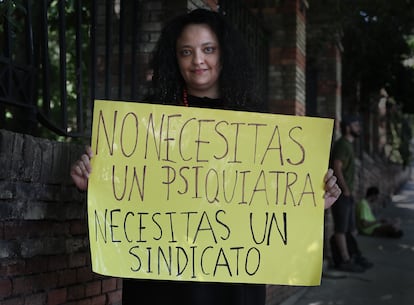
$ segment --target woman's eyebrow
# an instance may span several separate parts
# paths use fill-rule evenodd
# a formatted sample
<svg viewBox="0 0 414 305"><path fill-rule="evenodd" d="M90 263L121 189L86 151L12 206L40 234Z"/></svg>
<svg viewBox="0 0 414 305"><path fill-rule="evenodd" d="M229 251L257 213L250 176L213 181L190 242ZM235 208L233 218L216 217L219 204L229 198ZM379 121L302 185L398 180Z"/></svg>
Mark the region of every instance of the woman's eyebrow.
<svg viewBox="0 0 414 305"><path fill-rule="evenodd" d="M178 42L177 47L183 48L184 47L191 47L189 48L193 47L193 45L189 43L179 44ZM209 42L205 42L200 45L203 46L210 45L214 45L218 44L218 43L211 41L207 41Z"/></svg>
<svg viewBox="0 0 414 305"><path fill-rule="evenodd" d="M207 43L203 43L202 46L211 45L215 45L218 43L212 42L205 42Z"/></svg>

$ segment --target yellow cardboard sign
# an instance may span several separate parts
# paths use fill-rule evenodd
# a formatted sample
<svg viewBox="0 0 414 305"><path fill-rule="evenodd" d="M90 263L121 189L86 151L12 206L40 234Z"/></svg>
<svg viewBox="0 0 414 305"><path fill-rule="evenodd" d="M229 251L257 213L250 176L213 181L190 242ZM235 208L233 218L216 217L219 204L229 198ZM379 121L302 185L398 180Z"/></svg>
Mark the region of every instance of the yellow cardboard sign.
<svg viewBox="0 0 414 305"><path fill-rule="evenodd" d="M327 171L333 121L328 119L245 112L95 100L91 146L94 153L88 193L88 217L93 271L98 273L118 277L188 281L256 283L296 285L319 285L321 276L322 262L324 202L323 177Z"/></svg>

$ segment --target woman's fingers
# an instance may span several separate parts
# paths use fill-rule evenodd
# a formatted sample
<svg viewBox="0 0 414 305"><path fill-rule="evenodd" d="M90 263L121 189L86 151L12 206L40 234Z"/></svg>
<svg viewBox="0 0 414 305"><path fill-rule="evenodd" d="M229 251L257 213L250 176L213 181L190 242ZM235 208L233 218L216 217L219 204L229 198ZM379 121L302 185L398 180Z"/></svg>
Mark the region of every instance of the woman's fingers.
<svg viewBox="0 0 414 305"><path fill-rule="evenodd" d="M91 149L88 145L88 147L86 147L86 152L72 165L70 174L71 174L72 179L77 187L82 190L87 190L89 176L92 170L90 160L93 154Z"/></svg>
<svg viewBox="0 0 414 305"><path fill-rule="evenodd" d="M84 176L89 177L89 173L90 174L92 169L90 163L90 159L88 155L87 154L83 154L80 159L78 165L81 169Z"/></svg>
<svg viewBox="0 0 414 305"><path fill-rule="evenodd" d="M336 182L337 182L337 178L333 175L333 171L332 169L328 169L328 171L326 175L324 180L325 182L325 192L324 196L325 202L325 209L329 208L339 197L342 191Z"/></svg>

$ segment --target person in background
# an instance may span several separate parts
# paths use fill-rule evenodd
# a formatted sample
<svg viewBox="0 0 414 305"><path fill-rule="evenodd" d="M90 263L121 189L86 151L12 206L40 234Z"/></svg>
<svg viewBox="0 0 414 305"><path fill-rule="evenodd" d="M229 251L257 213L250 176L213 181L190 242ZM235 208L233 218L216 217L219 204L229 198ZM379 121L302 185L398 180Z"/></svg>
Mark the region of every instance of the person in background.
<svg viewBox="0 0 414 305"><path fill-rule="evenodd" d="M358 249L355 237L357 232L355 221L355 206L353 197L355 168L355 155L353 146L354 140L360 136L361 128L358 116L348 115L342 119L340 124L342 136L333 144L331 156L331 165L338 180L342 193L335 204L331 209L334 223L334 235L332 243L332 248L339 253L338 255L339 259L335 259L336 268L342 271L353 272L363 272L367 268L373 266L360 253L353 257L354 252L359 252L359 250L350 252L350 240L354 245L353 249Z"/></svg>
<svg viewBox="0 0 414 305"><path fill-rule="evenodd" d="M197 9L189 13L176 17L165 26L154 51L151 68L153 72L152 83L149 102L164 104L224 109L256 111L258 103L255 93L253 69L248 58L248 50L237 31L233 29L219 13L201 9ZM124 279L123 284L123 305L149 304L154 305L208 305L265 305L266 286L250 284L214 283ZM93 156L89 146L84 155L71 167L71 176L76 186L82 190L87 190L89 174L92 170L90 160ZM337 199L341 191L336 183L332 170L328 170L325 179L325 208L330 207Z"/></svg>
<svg viewBox="0 0 414 305"><path fill-rule="evenodd" d="M372 205L378 200L379 194L379 190L376 186L372 186L367 189L365 197L358 202L356 209L357 225L359 233L369 236L386 237L395 238L399 238L404 234L400 227L400 219L377 219L372 211L371 205Z"/></svg>

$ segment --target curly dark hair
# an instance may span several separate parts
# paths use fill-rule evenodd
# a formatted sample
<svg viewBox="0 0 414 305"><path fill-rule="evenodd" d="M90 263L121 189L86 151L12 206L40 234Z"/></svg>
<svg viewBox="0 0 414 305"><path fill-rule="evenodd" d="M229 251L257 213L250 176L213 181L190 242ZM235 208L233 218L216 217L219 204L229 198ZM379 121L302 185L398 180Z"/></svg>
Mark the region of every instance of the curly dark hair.
<svg viewBox="0 0 414 305"><path fill-rule="evenodd" d="M204 24L208 25L217 37L220 46L221 54L220 58L222 67L219 79L220 94L226 108L231 109L254 109L257 104L257 99L255 96L255 79L252 65L249 58L247 46L241 37L240 33L230 26L221 14L211 11L203 9L196 9L187 14L181 15L168 22L162 31L160 37L152 55L151 66L153 71L152 84L152 88L153 98L157 101L166 104L173 104L177 105L182 104L182 93L185 86L184 80L180 72L176 56L176 43L184 28L190 24Z"/></svg>

